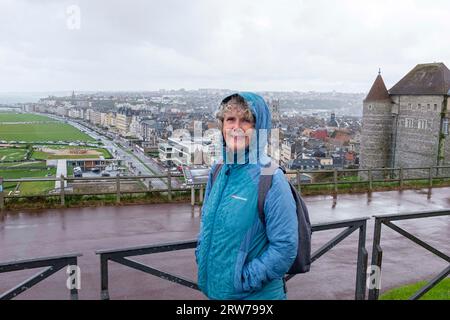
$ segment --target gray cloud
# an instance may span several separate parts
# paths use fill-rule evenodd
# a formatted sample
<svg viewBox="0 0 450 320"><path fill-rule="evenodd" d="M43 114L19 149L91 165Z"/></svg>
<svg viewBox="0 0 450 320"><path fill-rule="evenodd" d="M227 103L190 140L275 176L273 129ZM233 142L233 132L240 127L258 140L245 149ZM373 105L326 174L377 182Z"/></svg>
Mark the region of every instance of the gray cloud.
<svg viewBox="0 0 450 320"><path fill-rule="evenodd" d="M382 68L387 85L391 86L417 63L440 61L450 64L450 51L446 42L450 21L447 17L450 7L450 3L438 0L431 2L407 0L401 1L325 1L300 0L260 1L243 0L215 1L208 0L176 1L104 1L96 0L50 1L0 0L0 91L95 90L151 90L161 88L180 88L219 87L246 90L309 90L368 91L379 67ZM78 5L81 11L81 29L68 30L66 8L71 5Z"/></svg>

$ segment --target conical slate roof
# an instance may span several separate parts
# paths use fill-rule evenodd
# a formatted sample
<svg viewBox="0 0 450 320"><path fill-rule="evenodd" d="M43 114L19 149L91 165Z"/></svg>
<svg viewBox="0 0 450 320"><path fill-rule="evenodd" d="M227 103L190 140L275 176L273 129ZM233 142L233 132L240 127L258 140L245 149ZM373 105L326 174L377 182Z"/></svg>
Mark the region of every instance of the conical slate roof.
<svg viewBox="0 0 450 320"><path fill-rule="evenodd" d="M428 64L419 64L395 85L388 91L392 95L447 95L450 91L450 70L442 63L430 63Z"/></svg>
<svg viewBox="0 0 450 320"><path fill-rule="evenodd" d="M378 74L367 96L364 100L364 102L386 101L391 99L390 98L389 93L386 87L382 77L380 74Z"/></svg>

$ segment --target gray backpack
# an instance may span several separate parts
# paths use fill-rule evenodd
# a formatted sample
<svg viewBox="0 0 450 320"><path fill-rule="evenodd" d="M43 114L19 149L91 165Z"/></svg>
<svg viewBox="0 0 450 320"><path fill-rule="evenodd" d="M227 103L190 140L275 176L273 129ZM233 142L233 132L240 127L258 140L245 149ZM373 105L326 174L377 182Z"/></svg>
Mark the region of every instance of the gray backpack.
<svg viewBox="0 0 450 320"><path fill-rule="evenodd" d="M287 273L288 274L296 274L309 272L311 263L311 233L312 235L311 225L308 212L306 205L294 186L288 181L292 194L296 203L298 224L298 247L297 256ZM266 196L272 184L272 178L275 170L279 168L285 172L282 168L272 162L271 165L267 167L262 167L258 189L258 206L259 218L265 227L264 203ZM218 163L216 166L212 176L211 187L214 182L224 163Z"/></svg>

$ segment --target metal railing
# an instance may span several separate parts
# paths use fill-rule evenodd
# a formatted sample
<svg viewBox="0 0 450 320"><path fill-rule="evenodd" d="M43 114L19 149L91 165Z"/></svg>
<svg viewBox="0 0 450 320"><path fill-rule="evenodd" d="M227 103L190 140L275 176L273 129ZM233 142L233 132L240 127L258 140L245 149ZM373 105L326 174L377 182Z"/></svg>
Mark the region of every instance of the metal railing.
<svg viewBox="0 0 450 320"><path fill-rule="evenodd" d="M377 266L380 271L379 277L381 277L381 269L383 253L381 245L381 230L383 224L437 256L448 262L449 264L446 268L431 280L423 287L410 297L410 300L417 300L434 287L442 280L447 277L450 273L450 257L437 249L391 222L393 221L408 220L444 216L450 215L450 210L443 210L439 211L429 211L405 214L385 215L379 215L375 216L375 222L372 255L372 266ZM369 290L369 300L377 300L379 296L379 288L375 287Z"/></svg>
<svg viewBox="0 0 450 320"><path fill-rule="evenodd" d="M443 166L418 167L382 168L358 169L343 169L321 170L300 170L292 171L288 170L285 174L296 175L295 183L297 186L299 192L301 192L301 186L332 186L332 194L337 194L340 185L366 185L366 192L373 192L375 184L398 183L398 188L401 190L405 188L405 182L411 181L427 181L427 186L430 190L433 186L433 182L438 179L450 179L450 176L443 175L440 173L448 171L450 174L450 166L447 165ZM306 174L310 175L317 174L332 174L332 181L313 182L301 183L301 174ZM347 173L356 173L360 179L357 181L345 179ZM421 170L422 173L413 177L408 172ZM383 179L376 178L376 176L383 176ZM344 180L339 180L341 175Z"/></svg>
<svg viewBox="0 0 450 320"><path fill-rule="evenodd" d="M75 254L71 254L58 256L48 257L26 260L20 260L4 263L0 263L0 273L12 272L22 270L47 267L44 270L39 272L15 287L0 295L0 300L8 300L13 298L34 286L57 272L67 266L77 266L77 258L83 255L75 252ZM75 287L70 289L70 300L78 300L78 291Z"/></svg>
<svg viewBox="0 0 450 320"><path fill-rule="evenodd" d="M174 194L177 193L190 194L191 200L191 205L196 205L196 191L199 190L198 203L202 203L205 184L199 184L192 186L176 187L172 180L184 176L181 174L175 174L168 171L165 175L144 175L132 176L76 178L63 176L59 177L32 178L12 179L3 179L3 183L19 183L52 181L53 182L60 182L61 188L52 190L53 192L48 193L9 195L0 189L0 209L4 207L5 199L40 197L60 197L60 201L61 205L65 205L66 196L115 195L117 204L121 202L121 196L126 194L130 195L137 194L164 194L168 201L172 201ZM376 184L398 183L397 187L402 191L405 187L405 182L412 181L420 181L425 182L424 186L428 188L430 193L437 179L450 179L450 176L441 175L447 168L450 173L450 166L434 166L430 167L394 168L356 169L313 170L315 171L297 170L295 171L289 170L285 173L292 176L295 175L295 184L299 192L302 193L302 187L320 186L324 186L332 187L331 193L336 197L340 185L366 185L366 191L370 193L373 191ZM90 181L115 183L115 190L111 191L99 190L91 192L72 192L64 186L66 182L78 182L87 183ZM140 190L122 190L120 185L126 181L144 181L146 180L151 181L154 179L162 180L163 179L167 181L165 188L154 188L150 186L141 188ZM334 181L320 182L313 182L303 183L300 176L305 173L308 174L332 174ZM367 173L367 180L352 181L340 180L340 176L344 176L349 173L354 174ZM421 170L423 174L417 177L405 176L405 172ZM386 179L374 179L375 172L382 172Z"/></svg>
<svg viewBox="0 0 450 320"><path fill-rule="evenodd" d="M195 282L173 274L168 273L129 258L129 257L136 256L195 248L197 244L197 240L188 240L190 241L177 242L157 245L145 246L121 249L105 250L96 251L96 254L100 255L101 275L101 300L109 300L109 275L108 262L113 261L123 265L190 288L195 290L199 290L198 286ZM366 223L368 218L358 218L360 219L346 220L329 223L317 224L312 226L313 233L316 232L343 228L347 228L312 254L312 261L314 262L346 238L351 235L354 231L359 230L358 252L355 288L355 299L360 300L365 300L365 279L368 255L365 247L366 229ZM293 276L286 276L286 280L290 280Z"/></svg>
<svg viewBox="0 0 450 320"><path fill-rule="evenodd" d="M181 187L174 187L173 179L183 177L183 174L174 174L169 172L165 175L150 175L128 176L104 177L88 177L76 178L63 176L59 177L32 178L10 179L3 179L3 183L11 183L50 182L60 182L60 188L54 190L54 192L37 194L11 195L7 194L3 187L3 193L0 188L0 209L4 208L6 199L30 198L39 197L48 198L53 197L60 197L60 205L64 206L68 197L73 196L100 196L111 195L116 197L116 203L120 203L122 196L126 195L143 194L164 194L168 202L172 201L174 194L178 193L191 195L191 203L193 206L197 203L202 203L205 184L192 185ZM106 191L103 189L86 192L71 192L69 187L65 187L66 182L88 183L91 182L101 183L99 182L114 184L114 191ZM140 181L146 179L150 180L155 179L167 179L167 188L162 188L144 187L138 190L123 190L122 187L126 181ZM199 196L196 197L196 191L199 191ZM199 200L196 202L196 198Z"/></svg>
<svg viewBox="0 0 450 320"><path fill-rule="evenodd" d="M123 265L193 289L200 290L195 282L180 276L169 273L136 261L129 257L196 248L197 240L186 241L121 249L103 250L95 251L100 257L101 285L101 300L109 300L109 275L108 262L113 261ZM375 219L372 258L371 264L380 270L379 276L381 279L381 271L383 252L381 245L381 232L383 224L437 256L446 261L449 265L409 298L415 300L420 298L450 274L450 260L449 256L391 222L400 221L435 217L450 216L450 210L440 210L438 211L430 211L389 215L375 215ZM345 228L344 230L322 246L312 254L311 258L313 265L320 258L357 230L359 231L355 287L355 300L364 300L366 292L366 280L371 280L367 266L368 260L368 254L365 247L366 241L366 227L368 218L358 218L360 219L346 220L312 225L313 234L317 232ZM83 256L80 253L60 256L0 263L0 273L46 267L46 269L38 273L5 293L0 294L0 299L11 299L52 275L66 266L77 266L77 257ZM375 286L369 288L369 300L378 300L380 288ZM70 299L78 299L78 290L74 287L70 292ZM285 277L287 282L296 275L289 275Z"/></svg>

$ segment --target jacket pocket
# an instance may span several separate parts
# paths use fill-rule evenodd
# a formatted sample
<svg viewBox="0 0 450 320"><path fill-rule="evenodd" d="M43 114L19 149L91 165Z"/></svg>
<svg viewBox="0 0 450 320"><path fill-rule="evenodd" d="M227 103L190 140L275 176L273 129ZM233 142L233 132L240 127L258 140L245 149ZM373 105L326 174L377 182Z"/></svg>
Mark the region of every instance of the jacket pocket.
<svg viewBox="0 0 450 320"><path fill-rule="evenodd" d="M239 293L244 292L243 286L242 273L244 264L248 254L247 252L240 250L239 250L236 261L234 273L234 289L236 293Z"/></svg>

